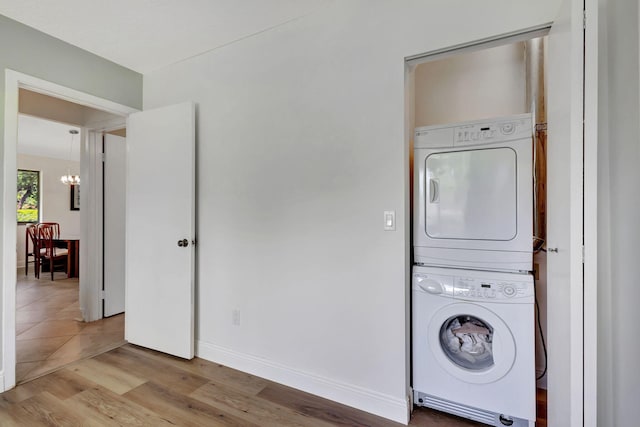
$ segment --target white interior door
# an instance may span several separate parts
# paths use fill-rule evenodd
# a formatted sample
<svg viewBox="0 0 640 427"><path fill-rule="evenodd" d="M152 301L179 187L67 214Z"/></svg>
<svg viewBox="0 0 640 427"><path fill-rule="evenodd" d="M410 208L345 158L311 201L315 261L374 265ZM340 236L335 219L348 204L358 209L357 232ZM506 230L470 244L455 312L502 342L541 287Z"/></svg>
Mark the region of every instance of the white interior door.
<svg viewBox="0 0 640 427"><path fill-rule="evenodd" d="M127 125L126 259L126 305L125 338L132 343L188 359L194 356L194 258L195 220L195 107L192 102L130 114Z"/></svg>
<svg viewBox="0 0 640 427"><path fill-rule="evenodd" d="M590 61L597 61L597 50L594 44L585 49L584 0L565 0L549 34L548 66L547 70L548 86L548 139L547 156L548 162L547 189L547 260L548 342L549 353L548 378L548 425L582 426L595 421L595 417L587 419L584 411L596 410L584 405L584 320L583 228L585 212L583 174L585 151L583 121L585 126L593 126L597 119L584 113L585 97L596 92L595 82L586 82L584 71ZM588 334L595 336L597 328L593 328ZM590 13L597 14L596 6Z"/></svg>
<svg viewBox="0 0 640 427"><path fill-rule="evenodd" d="M103 309L103 316L107 317L124 312L125 308L125 205L126 183L125 177L126 163L126 141L123 137L107 134L104 137L104 164L103 168L104 178L103 183L104 187L103 194L104 199L103 218L104 236L103 240L104 272L103 286L104 290Z"/></svg>

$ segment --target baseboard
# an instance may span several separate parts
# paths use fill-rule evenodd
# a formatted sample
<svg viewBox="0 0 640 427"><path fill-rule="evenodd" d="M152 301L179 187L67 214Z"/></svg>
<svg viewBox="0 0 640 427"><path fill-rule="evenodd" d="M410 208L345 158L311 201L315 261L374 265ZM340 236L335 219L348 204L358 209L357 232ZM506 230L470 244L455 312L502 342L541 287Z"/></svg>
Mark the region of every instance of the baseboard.
<svg viewBox="0 0 640 427"><path fill-rule="evenodd" d="M1 372L0 370L0 393L8 390L6 388L4 371L3 369Z"/></svg>
<svg viewBox="0 0 640 427"><path fill-rule="evenodd" d="M196 345L196 356L217 363L322 397L349 406L395 421L404 424L408 424L409 402L404 398L397 398L367 389L291 368L269 360L234 351L223 347L202 341L198 341Z"/></svg>

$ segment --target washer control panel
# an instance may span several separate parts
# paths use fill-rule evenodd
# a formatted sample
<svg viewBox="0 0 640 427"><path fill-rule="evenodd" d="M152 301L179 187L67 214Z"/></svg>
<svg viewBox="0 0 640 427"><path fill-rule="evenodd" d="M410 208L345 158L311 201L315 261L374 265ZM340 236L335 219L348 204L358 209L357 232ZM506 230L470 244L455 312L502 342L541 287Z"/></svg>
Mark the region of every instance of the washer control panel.
<svg viewBox="0 0 640 427"><path fill-rule="evenodd" d="M533 278L530 274L491 272L433 267L413 266L412 287L414 293L459 300L502 303L533 303L535 294Z"/></svg>
<svg viewBox="0 0 640 427"><path fill-rule="evenodd" d="M519 300L525 298L533 297L534 293L534 289L530 283L525 282L498 280L487 280L471 277L455 277L453 292L453 297L457 299L474 300Z"/></svg>

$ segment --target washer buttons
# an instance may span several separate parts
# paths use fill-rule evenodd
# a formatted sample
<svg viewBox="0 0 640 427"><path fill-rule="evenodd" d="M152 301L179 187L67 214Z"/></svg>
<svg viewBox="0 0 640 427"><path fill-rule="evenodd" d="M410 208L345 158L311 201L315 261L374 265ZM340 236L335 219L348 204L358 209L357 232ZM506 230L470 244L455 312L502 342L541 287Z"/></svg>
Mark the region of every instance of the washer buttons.
<svg viewBox="0 0 640 427"><path fill-rule="evenodd" d="M507 297L514 297L517 291L514 286L510 285L505 285L502 290L502 293Z"/></svg>

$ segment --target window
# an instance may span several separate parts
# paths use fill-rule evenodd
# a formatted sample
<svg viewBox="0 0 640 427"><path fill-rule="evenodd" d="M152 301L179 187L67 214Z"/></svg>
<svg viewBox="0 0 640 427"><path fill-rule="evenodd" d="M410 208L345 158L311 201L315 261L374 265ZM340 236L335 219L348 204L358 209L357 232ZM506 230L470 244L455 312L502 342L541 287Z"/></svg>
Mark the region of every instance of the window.
<svg viewBox="0 0 640 427"><path fill-rule="evenodd" d="M39 222L40 216L40 188L39 171L25 170L19 169L17 175L17 219L18 223L35 223Z"/></svg>

